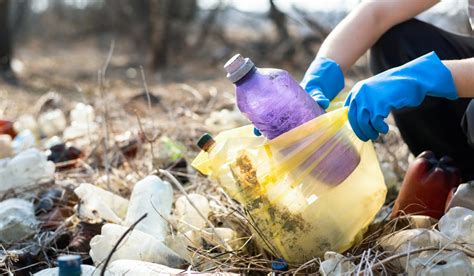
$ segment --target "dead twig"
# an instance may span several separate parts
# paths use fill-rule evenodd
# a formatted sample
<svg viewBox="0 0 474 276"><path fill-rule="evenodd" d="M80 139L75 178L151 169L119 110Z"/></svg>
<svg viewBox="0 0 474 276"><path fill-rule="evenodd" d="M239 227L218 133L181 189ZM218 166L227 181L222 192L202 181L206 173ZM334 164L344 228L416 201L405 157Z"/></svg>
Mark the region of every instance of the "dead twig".
<svg viewBox="0 0 474 276"><path fill-rule="evenodd" d="M104 276L105 274L106 269L112 257L112 256L117 249L120 244L125 238L136 226L139 223L146 218L148 214L146 213L141 217L128 228L122 235L118 240L107 257L103 267L101 271L100 276Z"/></svg>

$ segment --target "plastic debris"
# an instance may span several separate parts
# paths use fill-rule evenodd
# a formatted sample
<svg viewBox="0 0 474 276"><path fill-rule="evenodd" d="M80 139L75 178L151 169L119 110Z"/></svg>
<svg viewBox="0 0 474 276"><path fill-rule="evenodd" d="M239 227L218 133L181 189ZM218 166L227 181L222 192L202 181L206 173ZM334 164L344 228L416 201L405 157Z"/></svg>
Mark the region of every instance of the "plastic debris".
<svg viewBox="0 0 474 276"><path fill-rule="evenodd" d="M272 262L272 268L273 270L282 271L287 271L289 267L288 263L283 259L282 258L278 258Z"/></svg>
<svg viewBox="0 0 474 276"><path fill-rule="evenodd" d="M78 269L75 265L73 268L75 273L71 273L70 269L65 269L60 267L48 268L34 274L32 275L37 276L90 276L96 276L100 275L100 271L95 267L90 265L87 265L79 264ZM106 276L113 276L108 273L106 271ZM59 260L58 258L58 264L61 264ZM65 270L67 274L63 273ZM71 270L73 270L72 267Z"/></svg>
<svg viewBox="0 0 474 276"><path fill-rule="evenodd" d="M158 263L177 268L182 266L186 261L180 257L173 251L161 242L152 236L139 230L134 229L131 233L128 234L127 238L123 240L121 244L112 256L111 261L122 259L137 260ZM95 264L99 265L103 263L116 243L123 234L127 231L128 227L122 226L115 224L106 224L102 227L101 234L96 236L91 240L90 245L91 246L90 255Z"/></svg>
<svg viewBox="0 0 474 276"><path fill-rule="evenodd" d="M0 241L10 243L19 241L35 233L38 222L35 217L33 205L31 202L21 199L13 198L0 202Z"/></svg>
<svg viewBox="0 0 474 276"><path fill-rule="evenodd" d="M50 148L50 155L48 156L48 160L52 161L55 163L60 163L67 162L67 164L61 164L60 169L67 169L75 167L77 164L77 160L81 158L83 154L81 150L73 146L68 146L65 144L59 144Z"/></svg>
<svg viewBox="0 0 474 276"><path fill-rule="evenodd" d="M200 273L196 271L178 269L169 267L161 264L145 262L141 261L133 260L117 260L110 264L107 271L113 275L129 275L152 276L179 275L206 275L211 275L208 273ZM235 276L239 274L220 272L216 275L225 276Z"/></svg>
<svg viewBox="0 0 474 276"><path fill-rule="evenodd" d="M138 224L135 229L143 231L145 233L149 234L160 241L164 241L168 232L168 223L167 221L170 215L173 201L173 191L171 185L167 182L163 181L158 177L154 175L150 175L141 180L135 185L131 195L125 222L125 225L131 225L146 213L147 213L147 217Z"/></svg>
<svg viewBox="0 0 474 276"><path fill-rule="evenodd" d="M324 254L324 260L321 264L319 269L319 273L324 276L353 275L357 268L354 263L353 263L341 254L334 252L329 251Z"/></svg>
<svg viewBox="0 0 474 276"><path fill-rule="evenodd" d="M48 111L39 115L38 121L39 127L42 134L47 137L51 137L62 133L67 125L66 119L64 113L59 109L53 109L55 110Z"/></svg>
<svg viewBox="0 0 474 276"><path fill-rule="evenodd" d="M50 149L51 148L57 145L65 143L61 137L57 136L53 136L46 139L42 142L44 148Z"/></svg>
<svg viewBox="0 0 474 276"><path fill-rule="evenodd" d="M17 134L13 126L13 122L12 122L8 120L4 120L0 119L0 134L4 134L8 135L12 138L14 138L16 135Z"/></svg>
<svg viewBox="0 0 474 276"><path fill-rule="evenodd" d="M69 140L74 139L85 136L91 136L98 130L98 126L95 122L95 112L93 107L82 103L78 103L75 108L71 110L70 114L70 118L71 124L64 131L63 136L65 140Z"/></svg>
<svg viewBox="0 0 474 276"><path fill-rule="evenodd" d="M88 183L84 183L74 190L75 194L80 198L81 202L76 208L79 216L85 217L93 220L102 219L116 223L121 223L127 214L127 209L129 204L128 200L96 186Z"/></svg>
<svg viewBox="0 0 474 276"><path fill-rule="evenodd" d="M438 276L466 275L474 275L474 265L471 264L471 260L465 253L458 251L454 251L450 252L422 252L419 257L410 259L407 268L408 275Z"/></svg>
<svg viewBox="0 0 474 276"><path fill-rule="evenodd" d="M395 202L392 214L392 218L402 215L407 214L426 215L438 219L444 214L445 206L448 195L453 187L457 187L460 183L460 171L455 167L452 158L445 156L438 161L433 153L429 151L425 151L418 156L410 166L405 177L398 196Z"/></svg>
<svg viewBox="0 0 474 276"><path fill-rule="evenodd" d="M28 129L27 129L18 133L18 135L13 139L12 143L12 147L15 154L18 154L28 149L35 147L37 144L37 139L32 131Z"/></svg>
<svg viewBox="0 0 474 276"><path fill-rule="evenodd" d="M168 236L165 241L166 245L170 247L174 251L181 257L192 264L197 264L202 259L199 254L195 254L190 248L203 248L205 243L207 246L225 248L229 245L232 250L239 250L243 243L238 238L237 233L233 230L229 228L223 228L217 227L215 228L206 228L199 230L190 230L184 233L176 233L178 234Z"/></svg>
<svg viewBox="0 0 474 276"><path fill-rule="evenodd" d="M394 254L406 254L413 251L425 248L436 247L441 248L451 242L439 232L435 230L425 229L411 229L409 230L405 230L394 233L381 238L380 244L384 250L392 252ZM403 257L396 259L393 263L403 270L407 262L407 257L403 255ZM421 252L417 253L413 253L407 254L412 258L419 257Z"/></svg>
<svg viewBox="0 0 474 276"><path fill-rule="evenodd" d="M441 218L438 224L441 233L445 235L451 239L455 241L467 243L470 248L474 249L474 211L463 207L453 207Z"/></svg>
<svg viewBox="0 0 474 276"><path fill-rule="evenodd" d="M40 183L53 181L55 169L54 163L46 160L46 155L36 149L32 148L27 150L7 161L2 168L0 166L0 179L2 180L0 184L0 194L1 194L11 189L17 190L31 187Z"/></svg>
<svg viewBox="0 0 474 276"><path fill-rule="evenodd" d="M21 131L27 130L31 131L34 137L39 138L40 136L40 131L39 126L36 120L32 115L26 114L25 115L21 115L14 123L14 130L18 133L23 132Z"/></svg>
<svg viewBox="0 0 474 276"><path fill-rule="evenodd" d="M178 232L184 233L190 230L199 230L204 228L206 224L206 220L209 214L210 210L209 203L207 199L203 196L198 194L189 194L188 197L184 196L179 197L174 204L176 205L175 214L178 219ZM191 205L190 200L192 203Z"/></svg>
<svg viewBox="0 0 474 276"><path fill-rule="evenodd" d="M462 184L458 187L452 190L452 194L449 199L446 203L446 213L450 209L454 207L462 207L467 208L471 210L474 210L474 181L470 181L470 182Z"/></svg>

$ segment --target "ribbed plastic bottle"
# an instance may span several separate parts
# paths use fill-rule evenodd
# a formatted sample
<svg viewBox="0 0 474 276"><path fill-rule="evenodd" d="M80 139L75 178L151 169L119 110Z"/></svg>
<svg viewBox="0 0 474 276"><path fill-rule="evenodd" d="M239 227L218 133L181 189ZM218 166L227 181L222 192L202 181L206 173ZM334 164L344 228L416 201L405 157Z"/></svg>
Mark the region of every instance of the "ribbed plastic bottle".
<svg viewBox="0 0 474 276"><path fill-rule="evenodd" d="M236 54L223 66L227 72L227 76L236 86L236 91L237 105L239 109L255 126L264 135L270 140L326 112L314 101L292 77L288 72L280 69L266 68L257 68L249 58L243 58L240 54Z"/></svg>

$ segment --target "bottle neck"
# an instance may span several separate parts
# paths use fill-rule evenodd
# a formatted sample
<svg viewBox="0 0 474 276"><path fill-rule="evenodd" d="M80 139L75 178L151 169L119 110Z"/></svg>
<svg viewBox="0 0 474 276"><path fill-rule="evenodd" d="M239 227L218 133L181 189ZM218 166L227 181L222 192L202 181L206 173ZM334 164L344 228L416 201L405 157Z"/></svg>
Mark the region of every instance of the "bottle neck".
<svg viewBox="0 0 474 276"><path fill-rule="evenodd" d="M211 152L215 147L216 144L214 140L212 140L208 142L202 147L202 151L203 150L208 153L212 153Z"/></svg>
<svg viewBox="0 0 474 276"><path fill-rule="evenodd" d="M240 85L245 82L256 72L257 69L254 65L253 68L246 74L240 79L234 83L236 86Z"/></svg>

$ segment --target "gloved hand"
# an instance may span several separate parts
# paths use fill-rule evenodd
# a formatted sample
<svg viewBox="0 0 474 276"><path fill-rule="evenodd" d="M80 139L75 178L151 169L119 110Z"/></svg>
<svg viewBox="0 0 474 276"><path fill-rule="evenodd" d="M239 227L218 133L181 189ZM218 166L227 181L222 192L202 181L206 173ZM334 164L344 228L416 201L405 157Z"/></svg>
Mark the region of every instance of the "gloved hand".
<svg viewBox="0 0 474 276"><path fill-rule="evenodd" d="M386 71L365 80L358 82L349 93L344 105L349 107L348 117L353 130L360 139L364 141L376 139L380 133L386 134L389 130L388 126L384 121L391 110L406 107L415 107L421 104L426 96L443 97L452 100L458 99L458 97L453 78L448 68L443 64L435 53L431 52L401 66Z"/></svg>
<svg viewBox="0 0 474 276"><path fill-rule="evenodd" d="M328 108L330 102L344 87L344 76L342 71L337 63L329 58L319 57L314 60L308 68L302 81L300 84L313 98L323 109Z"/></svg>

